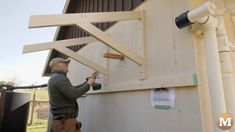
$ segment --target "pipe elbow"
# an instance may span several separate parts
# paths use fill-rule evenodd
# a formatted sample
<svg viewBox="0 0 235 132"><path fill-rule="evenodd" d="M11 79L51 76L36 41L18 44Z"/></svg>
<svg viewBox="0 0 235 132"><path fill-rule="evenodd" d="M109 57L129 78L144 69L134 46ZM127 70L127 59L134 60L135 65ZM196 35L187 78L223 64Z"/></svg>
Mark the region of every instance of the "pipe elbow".
<svg viewBox="0 0 235 132"><path fill-rule="evenodd" d="M187 11L185 12L175 18L175 22L177 26L177 27L181 29L190 25L196 22L198 22L203 23L207 21L209 15L214 14L215 10L215 5L211 2L205 2L205 3L194 9L195 10Z"/></svg>

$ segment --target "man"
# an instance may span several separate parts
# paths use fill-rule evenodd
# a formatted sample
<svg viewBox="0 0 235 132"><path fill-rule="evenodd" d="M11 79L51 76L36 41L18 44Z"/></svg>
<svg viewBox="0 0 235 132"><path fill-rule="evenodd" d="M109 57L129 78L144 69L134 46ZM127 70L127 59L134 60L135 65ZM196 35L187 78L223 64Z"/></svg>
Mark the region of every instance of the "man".
<svg viewBox="0 0 235 132"><path fill-rule="evenodd" d="M49 65L51 69L51 74L50 78L48 82L48 88L50 107L51 115L52 113L52 118L50 126L50 132L80 132L80 129L81 125L76 119L78 112L77 98L81 97L83 95L88 91L89 91L91 85L95 83L95 79L97 75L97 72L94 72L91 77L88 78L85 82L80 85L76 86L72 86L71 82L69 80L66 76L66 75L68 71L68 65L70 61L69 59L55 58L50 61Z"/></svg>

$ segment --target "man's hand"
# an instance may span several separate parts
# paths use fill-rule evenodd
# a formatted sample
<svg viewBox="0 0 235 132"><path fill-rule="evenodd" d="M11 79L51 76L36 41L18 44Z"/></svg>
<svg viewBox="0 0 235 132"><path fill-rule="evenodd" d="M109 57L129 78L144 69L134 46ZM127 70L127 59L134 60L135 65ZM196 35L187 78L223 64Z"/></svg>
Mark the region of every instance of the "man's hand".
<svg viewBox="0 0 235 132"><path fill-rule="evenodd" d="M91 84L90 85L94 84L98 75L98 72L96 71L92 73L91 77L88 77L87 79L87 83Z"/></svg>
<svg viewBox="0 0 235 132"><path fill-rule="evenodd" d="M87 83L91 85L95 83L95 78L93 77L89 77Z"/></svg>
<svg viewBox="0 0 235 132"><path fill-rule="evenodd" d="M91 77L95 78L96 79L99 73L96 71L92 73Z"/></svg>

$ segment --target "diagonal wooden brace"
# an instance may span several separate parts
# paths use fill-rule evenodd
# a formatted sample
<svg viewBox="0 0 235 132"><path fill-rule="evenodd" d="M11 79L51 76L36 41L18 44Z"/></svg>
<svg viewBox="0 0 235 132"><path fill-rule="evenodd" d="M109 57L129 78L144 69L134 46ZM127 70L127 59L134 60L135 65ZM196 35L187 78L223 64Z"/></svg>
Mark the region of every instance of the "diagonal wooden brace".
<svg viewBox="0 0 235 132"><path fill-rule="evenodd" d="M114 49L118 52L124 55L128 58L136 63L141 66L142 64L143 66L143 58L133 51L127 47L126 46L107 34L90 23L86 23L82 22L81 23L77 22L76 24L81 28L88 32L89 33L95 38L99 40L108 46Z"/></svg>
<svg viewBox="0 0 235 132"><path fill-rule="evenodd" d="M93 69L99 72L104 75L105 75L106 71L104 70L106 69L101 66L81 56L77 53L70 50L70 49L63 47L56 47L55 50L57 50L57 51L66 55L85 65L92 69Z"/></svg>

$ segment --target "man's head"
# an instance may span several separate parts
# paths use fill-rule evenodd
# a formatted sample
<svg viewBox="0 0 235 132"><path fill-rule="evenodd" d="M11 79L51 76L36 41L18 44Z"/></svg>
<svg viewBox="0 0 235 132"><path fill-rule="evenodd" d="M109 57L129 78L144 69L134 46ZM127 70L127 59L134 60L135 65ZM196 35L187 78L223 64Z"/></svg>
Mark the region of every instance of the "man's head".
<svg viewBox="0 0 235 132"><path fill-rule="evenodd" d="M67 73L68 71L68 64L70 63L70 59L56 58L55 58L51 60L49 64L51 70L56 70L60 71L64 73Z"/></svg>

